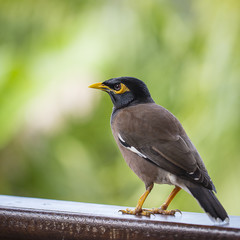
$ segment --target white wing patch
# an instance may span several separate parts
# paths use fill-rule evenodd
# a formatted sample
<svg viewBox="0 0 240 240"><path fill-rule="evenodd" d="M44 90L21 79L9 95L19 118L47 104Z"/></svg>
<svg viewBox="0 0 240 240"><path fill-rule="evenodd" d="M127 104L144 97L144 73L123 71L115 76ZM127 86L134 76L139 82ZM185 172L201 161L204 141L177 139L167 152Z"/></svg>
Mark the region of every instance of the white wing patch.
<svg viewBox="0 0 240 240"><path fill-rule="evenodd" d="M118 138L123 142L125 142L119 133L118 134Z"/></svg>
<svg viewBox="0 0 240 240"><path fill-rule="evenodd" d="M134 153L135 153L139 156L143 158L147 158L145 155L140 152L134 147L127 144L126 143L119 133L118 132L118 137L120 141L121 144L126 148Z"/></svg>
<svg viewBox="0 0 240 240"><path fill-rule="evenodd" d="M138 151L135 147L132 146L129 148L130 147L126 148L133 152L140 156L140 157L147 158L145 155Z"/></svg>

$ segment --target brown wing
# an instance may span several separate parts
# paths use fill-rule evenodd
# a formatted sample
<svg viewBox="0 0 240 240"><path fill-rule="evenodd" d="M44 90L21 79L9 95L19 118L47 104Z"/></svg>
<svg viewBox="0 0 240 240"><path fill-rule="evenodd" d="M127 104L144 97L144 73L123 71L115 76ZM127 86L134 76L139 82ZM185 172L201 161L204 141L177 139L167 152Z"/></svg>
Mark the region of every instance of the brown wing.
<svg viewBox="0 0 240 240"><path fill-rule="evenodd" d="M119 134L119 140L124 146L133 147L143 155L148 160L152 162L156 165L170 172L199 183L210 189L215 189L213 185L201 158L200 157L196 149L189 139L180 123L171 113L161 106L152 103L150 104L141 104L121 110L114 120L116 128Z"/></svg>

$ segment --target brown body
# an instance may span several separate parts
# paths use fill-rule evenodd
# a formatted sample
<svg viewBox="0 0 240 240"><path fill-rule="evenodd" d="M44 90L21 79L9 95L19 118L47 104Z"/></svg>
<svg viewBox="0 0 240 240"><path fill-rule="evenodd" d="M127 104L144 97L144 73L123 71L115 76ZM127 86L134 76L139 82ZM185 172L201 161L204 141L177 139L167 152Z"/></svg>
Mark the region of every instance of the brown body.
<svg viewBox="0 0 240 240"><path fill-rule="evenodd" d="M153 183L177 185L178 186L185 189L185 186L181 183L187 181L185 174L195 172L197 168L201 170L201 176L197 181L189 175L191 181L195 181L201 184L200 180L205 181L210 188L212 186L212 182L208 176L207 171L196 149L191 142L179 121L166 109L154 103L150 103L148 104L140 104L119 110L113 115L111 123L112 130L114 137L123 156L129 166L144 183L145 183L146 187ZM137 155L136 153L126 149L119 140L118 134L126 141L147 156L151 155L151 158L158 166ZM174 152L170 150L174 148ZM150 138L145 136L152 136Z"/></svg>

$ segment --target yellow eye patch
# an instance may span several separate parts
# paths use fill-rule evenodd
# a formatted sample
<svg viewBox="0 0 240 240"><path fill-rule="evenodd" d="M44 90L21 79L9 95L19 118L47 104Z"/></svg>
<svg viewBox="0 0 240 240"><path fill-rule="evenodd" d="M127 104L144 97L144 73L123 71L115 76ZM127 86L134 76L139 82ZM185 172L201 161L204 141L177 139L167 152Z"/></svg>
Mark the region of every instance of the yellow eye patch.
<svg viewBox="0 0 240 240"><path fill-rule="evenodd" d="M114 94L122 94L128 91L130 91L125 85L121 83L120 86L121 87L120 90L112 90L116 93Z"/></svg>

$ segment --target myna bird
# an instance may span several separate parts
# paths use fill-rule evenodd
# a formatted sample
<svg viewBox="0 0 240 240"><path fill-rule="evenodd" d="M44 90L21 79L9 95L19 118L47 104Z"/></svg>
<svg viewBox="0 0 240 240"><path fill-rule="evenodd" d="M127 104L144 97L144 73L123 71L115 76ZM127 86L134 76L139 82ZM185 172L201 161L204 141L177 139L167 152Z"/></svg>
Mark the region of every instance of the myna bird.
<svg viewBox="0 0 240 240"><path fill-rule="evenodd" d="M144 183L146 188L145 192L140 198L134 210L127 209L120 211L125 214L143 215L158 214L173 215L179 210L167 210L170 203L179 191L182 189L191 194L210 217L212 219L219 222L228 222L229 220L227 213L215 195L216 189L197 150L187 135L181 124L175 116L162 106L155 104L145 83L138 79L131 77L120 77L110 79L101 83L92 84L88 87L103 90L109 94L114 105L111 117L111 126L113 135L118 146L124 158L129 166ZM164 204L160 208L146 209L142 208L144 202L153 187L154 183L175 185L175 187Z"/></svg>

